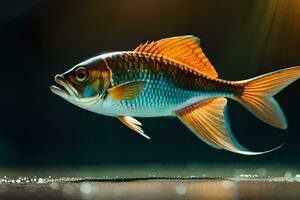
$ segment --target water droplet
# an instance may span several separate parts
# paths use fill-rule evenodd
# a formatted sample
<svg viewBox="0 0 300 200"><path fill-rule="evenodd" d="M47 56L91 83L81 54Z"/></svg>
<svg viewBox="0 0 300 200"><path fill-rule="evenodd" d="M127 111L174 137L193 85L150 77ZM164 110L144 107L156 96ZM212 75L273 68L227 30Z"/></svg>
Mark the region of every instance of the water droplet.
<svg viewBox="0 0 300 200"><path fill-rule="evenodd" d="M36 182L40 184L44 183L44 182L43 178L38 178L38 182Z"/></svg>
<svg viewBox="0 0 300 200"><path fill-rule="evenodd" d="M51 189L55 190L59 189L59 184L57 183L50 183L50 185L49 185Z"/></svg>
<svg viewBox="0 0 300 200"><path fill-rule="evenodd" d="M235 184L234 183L233 181L225 180L221 182L221 186L227 189L229 189L233 188Z"/></svg>
<svg viewBox="0 0 300 200"><path fill-rule="evenodd" d="M81 193L85 194L86 195L90 194L92 190L92 187L90 183L87 183L85 182L81 184L80 189Z"/></svg>
<svg viewBox="0 0 300 200"><path fill-rule="evenodd" d="M180 195L184 195L185 194L187 189L185 185L181 184L179 185L177 185L176 188L176 193Z"/></svg>

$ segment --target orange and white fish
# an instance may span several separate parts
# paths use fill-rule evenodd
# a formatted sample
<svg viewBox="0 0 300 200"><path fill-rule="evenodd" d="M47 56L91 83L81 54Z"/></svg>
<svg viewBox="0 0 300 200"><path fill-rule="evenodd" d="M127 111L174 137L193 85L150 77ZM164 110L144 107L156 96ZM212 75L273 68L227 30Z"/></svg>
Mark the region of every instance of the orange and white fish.
<svg viewBox="0 0 300 200"><path fill-rule="evenodd" d="M129 128L145 137L150 139L143 131L140 122L132 117L152 117L175 116L183 123L197 136L208 144L216 148L222 149L241 154L254 155L273 151L256 152L250 151L241 146L235 139L230 129L226 108L228 97L240 103L261 120L275 127L283 129L287 129L287 122L283 112L273 96L300 77L300 66L292 67L263 75L251 79L240 81L229 81L220 79L214 68L205 55L200 47L200 40L194 36L180 36L163 39L155 42L143 44L132 51L123 51L103 54L78 64L63 74L55 76L55 80L62 88L51 86L52 92L73 104L87 110L100 114L116 117Z"/></svg>

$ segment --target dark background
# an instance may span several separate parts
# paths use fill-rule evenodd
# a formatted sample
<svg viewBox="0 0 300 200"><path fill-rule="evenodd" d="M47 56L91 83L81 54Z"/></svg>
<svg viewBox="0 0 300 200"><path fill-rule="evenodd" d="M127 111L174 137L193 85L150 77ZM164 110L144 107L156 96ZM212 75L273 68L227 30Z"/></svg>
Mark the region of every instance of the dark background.
<svg viewBox="0 0 300 200"><path fill-rule="evenodd" d="M233 131L241 144L252 150L267 150L285 142L283 148L268 154L257 156L244 156L214 149L199 140L175 118L162 118L142 119L146 133L153 139L149 141L133 133L116 119L95 114L78 108L51 93L48 87L54 83L53 78L55 74L63 72L76 64L100 53L121 50L132 50L141 43L171 36L192 34L201 38L203 49L222 79L239 80L291 66L300 65L300 1L294 0L211 0L207 1L163 0L142 1L136 0L113 1L87 0L19 0L19 1L1 1L0 24L1 91L0 146L0 166L66 166L136 163L186 164L191 163L234 163L238 162L250 164L257 163L298 164L300 160L300 149L299 145L300 133L299 115L300 107L300 81L294 83L276 96L288 119L289 125L288 130L280 130L264 124L235 102L229 101L229 115Z"/></svg>

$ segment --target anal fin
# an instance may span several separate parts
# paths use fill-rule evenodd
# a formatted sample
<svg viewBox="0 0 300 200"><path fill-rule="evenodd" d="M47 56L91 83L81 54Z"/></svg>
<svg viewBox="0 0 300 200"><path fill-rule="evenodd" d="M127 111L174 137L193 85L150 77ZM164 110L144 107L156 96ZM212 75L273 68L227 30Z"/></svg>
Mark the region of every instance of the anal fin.
<svg viewBox="0 0 300 200"><path fill-rule="evenodd" d="M129 128L137 133L142 136L148 139L152 139L147 135L145 134L141 127L142 126L141 122L140 122L134 118L129 116L116 116L121 122Z"/></svg>
<svg viewBox="0 0 300 200"><path fill-rule="evenodd" d="M220 97L212 98L189 106L181 110L174 112L177 116L187 127L201 139L208 144L214 147L224 149L236 153L247 155L254 155L266 153L271 151L275 149L267 151L261 152L253 152L246 149L239 144L235 139L231 131L227 115L227 102L226 98ZM280 147L274 148L276 149Z"/></svg>

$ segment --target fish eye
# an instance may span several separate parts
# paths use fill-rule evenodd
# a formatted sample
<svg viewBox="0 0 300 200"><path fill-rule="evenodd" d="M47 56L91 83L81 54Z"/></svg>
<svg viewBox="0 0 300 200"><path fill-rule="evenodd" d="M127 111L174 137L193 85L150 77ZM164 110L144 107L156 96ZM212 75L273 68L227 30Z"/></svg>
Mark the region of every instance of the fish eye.
<svg viewBox="0 0 300 200"><path fill-rule="evenodd" d="M86 80L87 80L87 79L89 75L88 70L84 67L80 67L75 71L76 73L76 79L78 82L82 82Z"/></svg>

